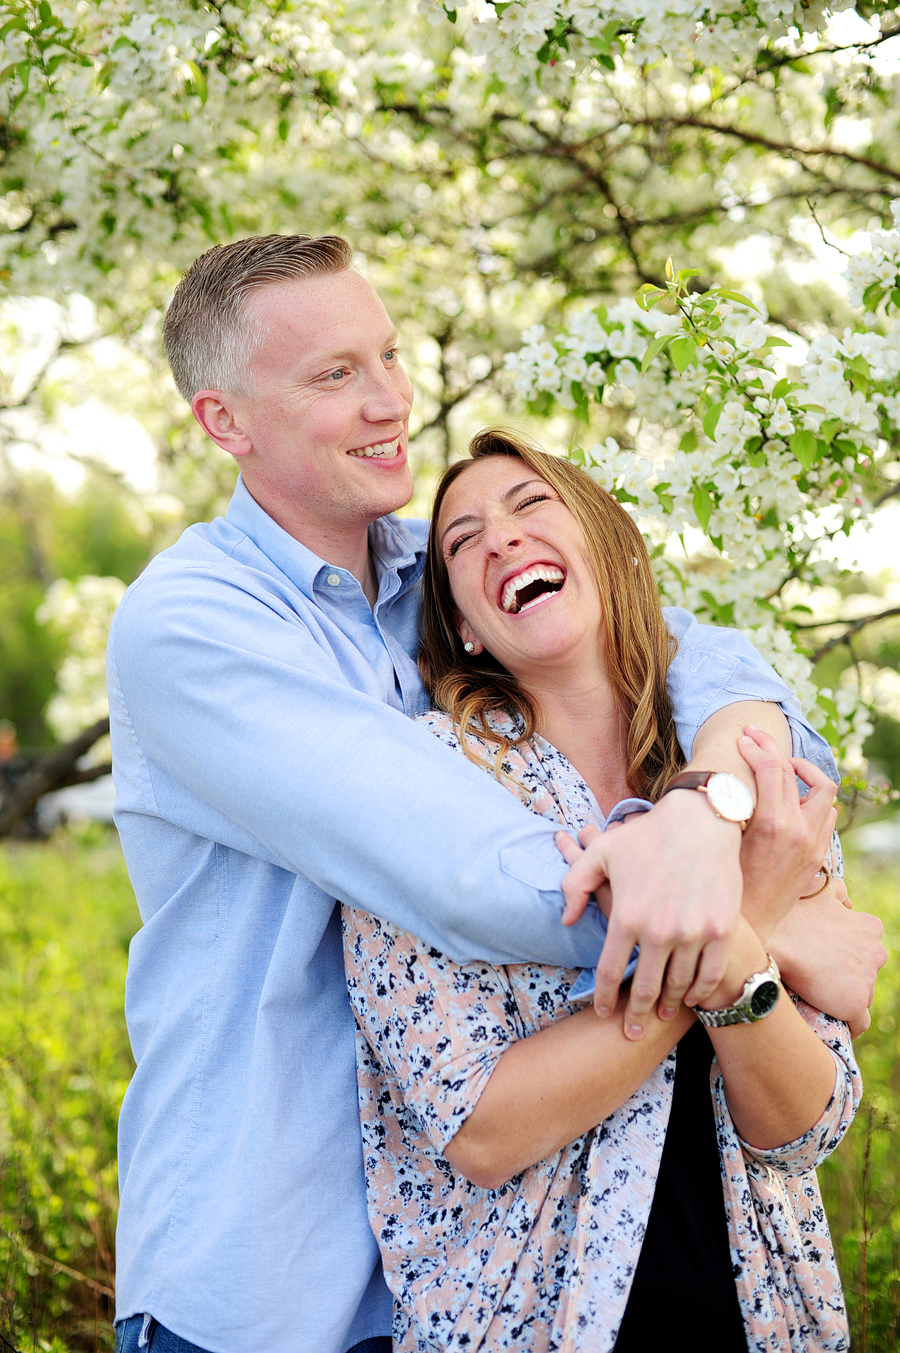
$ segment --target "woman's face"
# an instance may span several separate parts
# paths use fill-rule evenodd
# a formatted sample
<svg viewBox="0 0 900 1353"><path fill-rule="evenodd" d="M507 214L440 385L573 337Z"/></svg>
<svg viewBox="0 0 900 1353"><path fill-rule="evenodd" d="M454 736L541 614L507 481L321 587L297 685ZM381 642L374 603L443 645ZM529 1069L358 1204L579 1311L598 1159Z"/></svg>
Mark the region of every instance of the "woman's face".
<svg viewBox="0 0 900 1353"><path fill-rule="evenodd" d="M444 498L437 523L439 541L457 611L457 627L463 641L485 649L522 681L560 663L567 667L583 662L595 668L603 652L603 617L599 593L582 530L554 489L518 458L499 454L475 462L452 483Z"/></svg>

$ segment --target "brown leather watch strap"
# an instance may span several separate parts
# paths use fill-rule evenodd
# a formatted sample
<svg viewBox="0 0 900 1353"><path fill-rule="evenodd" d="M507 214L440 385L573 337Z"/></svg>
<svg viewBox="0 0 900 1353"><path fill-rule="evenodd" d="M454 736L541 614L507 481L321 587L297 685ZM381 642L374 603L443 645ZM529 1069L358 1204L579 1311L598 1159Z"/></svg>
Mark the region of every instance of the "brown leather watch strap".
<svg viewBox="0 0 900 1353"><path fill-rule="evenodd" d="M709 780L715 772L711 771L685 771L676 775L663 791L663 795L674 789L680 788L696 790L705 788Z"/></svg>

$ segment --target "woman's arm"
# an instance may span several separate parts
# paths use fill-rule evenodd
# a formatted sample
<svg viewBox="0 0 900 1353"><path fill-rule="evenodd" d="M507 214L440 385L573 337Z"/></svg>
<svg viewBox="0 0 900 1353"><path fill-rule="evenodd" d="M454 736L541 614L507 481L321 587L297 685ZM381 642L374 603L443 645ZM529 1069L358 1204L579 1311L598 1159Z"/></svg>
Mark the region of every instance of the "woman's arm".
<svg viewBox="0 0 900 1353"><path fill-rule="evenodd" d="M782 989L774 1010L765 1018L753 1024L739 1024L708 1030L723 1078L728 1107L738 1133L749 1145L765 1151L794 1142L818 1122L834 1094L837 1069L834 1055L811 1028ZM702 1006L708 1010L730 1007L740 995L748 977L766 969L770 960L761 942L743 917L729 955L729 971L719 988Z"/></svg>
<svg viewBox="0 0 900 1353"><path fill-rule="evenodd" d="M884 927L876 916L853 912L842 880L833 878L821 892L819 879L803 870L818 869L829 854L835 813L829 808L836 786L807 762L784 759L775 741L759 731L748 729L737 745L747 763L755 773L759 789L758 809L742 843L741 861L744 878L743 914L779 965L787 985L811 1005L849 1023L854 1037L867 1029L877 973L888 957L880 938ZM810 794L801 801L797 792L795 770L810 787Z"/></svg>
<svg viewBox="0 0 900 1353"><path fill-rule="evenodd" d="M497 1189L514 1175L559 1150L600 1123L633 1094L695 1021L693 1013L682 1006L673 1020L663 1021L651 1013L640 1041L628 1040L621 1025L628 995L621 994L615 1020L600 1020L590 1007L512 1045L501 1056L471 1114L443 1151L452 1166L480 1188Z"/></svg>

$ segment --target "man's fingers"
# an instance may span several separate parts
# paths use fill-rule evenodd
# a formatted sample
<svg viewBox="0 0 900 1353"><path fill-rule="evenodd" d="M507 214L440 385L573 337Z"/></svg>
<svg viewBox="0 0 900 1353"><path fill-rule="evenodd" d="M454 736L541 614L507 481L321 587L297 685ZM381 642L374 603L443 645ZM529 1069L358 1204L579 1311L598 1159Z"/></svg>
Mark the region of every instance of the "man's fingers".
<svg viewBox="0 0 900 1353"><path fill-rule="evenodd" d="M730 937L719 940L715 940L707 944L702 953L695 980L684 997L684 1003L692 1007L705 1001L720 984L726 972L730 943Z"/></svg>
<svg viewBox="0 0 900 1353"><path fill-rule="evenodd" d="M567 831L560 831L555 834L555 842L566 863L571 866L584 854L582 848Z"/></svg>
<svg viewBox="0 0 900 1353"><path fill-rule="evenodd" d="M634 938L618 930L612 923L608 931L596 972L594 1007L598 1017L605 1018L615 1009L625 970L634 947Z"/></svg>
<svg viewBox="0 0 900 1353"><path fill-rule="evenodd" d="M860 1015L849 1021L848 1025L852 1039L856 1039L868 1030L871 1024L871 1016L869 1010L865 1009Z"/></svg>
<svg viewBox="0 0 900 1353"><path fill-rule="evenodd" d="M605 857L605 843L603 834L598 832L579 853L563 880L562 887L565 899L563 923L568 925L572 924L581 917L591 896L600 885L608 880ZM558 838L567 838L571 845L575 846L568 834L560 831L557 835L557 844L563 849ZM563 850L564 858L568 858Z"/></svg>
<svg viewBox="0 0 900 1353"><path fill-rule="evenodd" d="M674 1018L686 993L697 976L700 950L698 945L683 945L674 951L669 961L665 982L658 1009L659 1017L664 1020Z"/></svg>
<svg viewBox="0 0 900 1353"><path fill-rule="evenodd" d="M645 945L641 950L631 986L624 1016L623 1028L626 1037L635 1040L640 1039L643 1035L647 1020L657 1002L663 983L669 952L662 948Z"/></svg>

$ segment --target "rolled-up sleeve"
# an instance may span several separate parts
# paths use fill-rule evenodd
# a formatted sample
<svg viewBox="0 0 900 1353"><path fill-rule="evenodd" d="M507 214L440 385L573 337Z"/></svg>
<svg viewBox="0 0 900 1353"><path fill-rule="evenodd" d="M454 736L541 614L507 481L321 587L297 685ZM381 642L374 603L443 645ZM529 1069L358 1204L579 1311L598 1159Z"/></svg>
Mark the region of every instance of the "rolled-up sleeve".
<svg viewBox="0 0 900 1353"><path fill-rule="evenodd" d="M795 696L744 635L737 630L701 625L686 609L663 608L667 627L678 643L678 650L669 670L668 688L680 744L685 755L689 760L695 736L702 724L720 709L743 700L758 700L778 704L788 720L792 733L793 754L809 760L837 783L839 778L831 749L825 739L815 731L804 716Z"/></svg>
<svg viewBox="0 0 900 1353"><path fill-rule="evenodd" d="M831 1052L835 1062L835 1087L832 1096L818 1121L795 1141L776 1148L765 1150L757 1148L740 1139L741 1149L746 1157L784 1176L799 1176L817 1168L838 1146L852 1123L862 1095L861 1075L854 1056L847 1026L809 1005L797 996L793 996L794 1004Z"/></svg>

